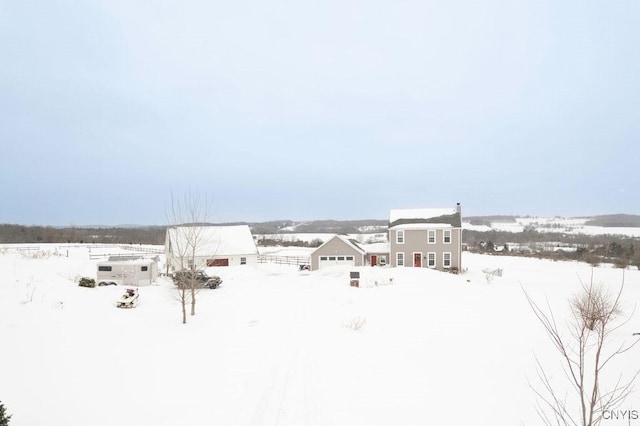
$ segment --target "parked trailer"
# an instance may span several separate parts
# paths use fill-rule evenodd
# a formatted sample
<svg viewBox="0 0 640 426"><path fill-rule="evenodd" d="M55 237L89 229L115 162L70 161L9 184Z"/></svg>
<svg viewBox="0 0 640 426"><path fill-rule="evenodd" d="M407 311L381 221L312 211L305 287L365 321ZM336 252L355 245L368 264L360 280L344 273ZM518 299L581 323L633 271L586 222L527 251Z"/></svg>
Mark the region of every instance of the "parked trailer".
<svg viewBox="0 0 640 426"><path fill-rule="evenodd" d="M110 285L141 286L151 285L156 279L158 275L158 265L156 260L139 258L128 260L112 260L98 263L97 268L97 277L96 281L99 286Z"/></svg>

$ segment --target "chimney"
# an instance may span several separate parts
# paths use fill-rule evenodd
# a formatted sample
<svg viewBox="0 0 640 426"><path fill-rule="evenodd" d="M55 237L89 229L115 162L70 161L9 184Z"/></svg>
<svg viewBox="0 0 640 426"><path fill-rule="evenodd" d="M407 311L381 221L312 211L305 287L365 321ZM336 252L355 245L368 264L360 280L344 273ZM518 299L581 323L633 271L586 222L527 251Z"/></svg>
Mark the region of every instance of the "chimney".
<svg viewBox="0 0 640 426"><path fill-rule="evenodd" d="M456 213L461 213L461 206L459 202L456 205Z"/></svg>

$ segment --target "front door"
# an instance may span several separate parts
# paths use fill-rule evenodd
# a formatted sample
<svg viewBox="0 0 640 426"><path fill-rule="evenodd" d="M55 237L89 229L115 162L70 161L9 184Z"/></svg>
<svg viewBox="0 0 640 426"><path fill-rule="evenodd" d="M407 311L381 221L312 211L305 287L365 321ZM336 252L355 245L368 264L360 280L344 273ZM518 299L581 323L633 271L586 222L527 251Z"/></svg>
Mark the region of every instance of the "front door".
<svg viewBox="0 0 640 426"><path fill-rule="evenodd" d="M376 266L377 264L377 256L375 255L371 255L371 266Z"/></svg>
<svg viewBox="0 0 640 426"><path fill-rule="evenodd" d="M421 267L421 253L414 253L414 267Z"/></svg>

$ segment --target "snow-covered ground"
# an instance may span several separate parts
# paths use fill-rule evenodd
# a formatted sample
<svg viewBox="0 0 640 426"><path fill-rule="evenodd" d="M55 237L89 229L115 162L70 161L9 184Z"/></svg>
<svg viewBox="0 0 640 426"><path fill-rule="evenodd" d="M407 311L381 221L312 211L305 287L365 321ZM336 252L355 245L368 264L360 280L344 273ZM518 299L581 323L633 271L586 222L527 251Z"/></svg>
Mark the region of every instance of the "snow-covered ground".
<svg viewBox="0 0 640 426"><path fill-rule="evenodd" d="M561 390L567 387L557 363L558 357L526 303L521 286L543 304L546 297L560 319L566 312L566 299L590 279L616 289L621 283L623 270L569 262L463 254L465 274L455 275L424 269L400 268L361 268L361 288L349 286L349 268L298 273L297 267L265 264L216 269L225 282L219 289L199 292L196 315L183 326L171 282L161 277L155 286L140 287L140 306L127 311L113 306L123 287L81 288L75 282L79 276L95 277L96 260L89 260L87 247L42 246L40 250L19 251L0 249L0 397L12 418L11 426L192 425L364 425L539 425L527 379L535 383L535 355L548 366ZM640 296L640 271L625 271L624 305L630 310ZM638 368L639 347L610 365L612 372L628 374ZM615 344L632 339L632 332L640 332L640 317L636 317L611 336ZM488 282L482 269L503 268L503 275ZM640 409L640 395L632 394L623 408Z"/></svg>

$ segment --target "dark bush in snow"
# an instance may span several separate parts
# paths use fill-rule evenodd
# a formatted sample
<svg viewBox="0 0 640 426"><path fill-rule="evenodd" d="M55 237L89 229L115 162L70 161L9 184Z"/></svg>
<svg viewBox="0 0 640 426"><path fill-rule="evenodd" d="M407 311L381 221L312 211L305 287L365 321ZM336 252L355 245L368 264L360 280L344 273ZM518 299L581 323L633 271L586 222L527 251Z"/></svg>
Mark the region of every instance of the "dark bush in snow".
<svg viewBox="0 0 640 426"><path fill-rule="evenodd" d="M0 401L0 426L8 426L10 420L12 416L6 414L6 410L3 404Z"/></svg>
<svg viewBox="0 0 640 426"><path fill-rule="evenodd" d="M96 284L95 279L90 278L86 277L82 277L79 281L79 286L92 288L96 286Z"/></svg>

